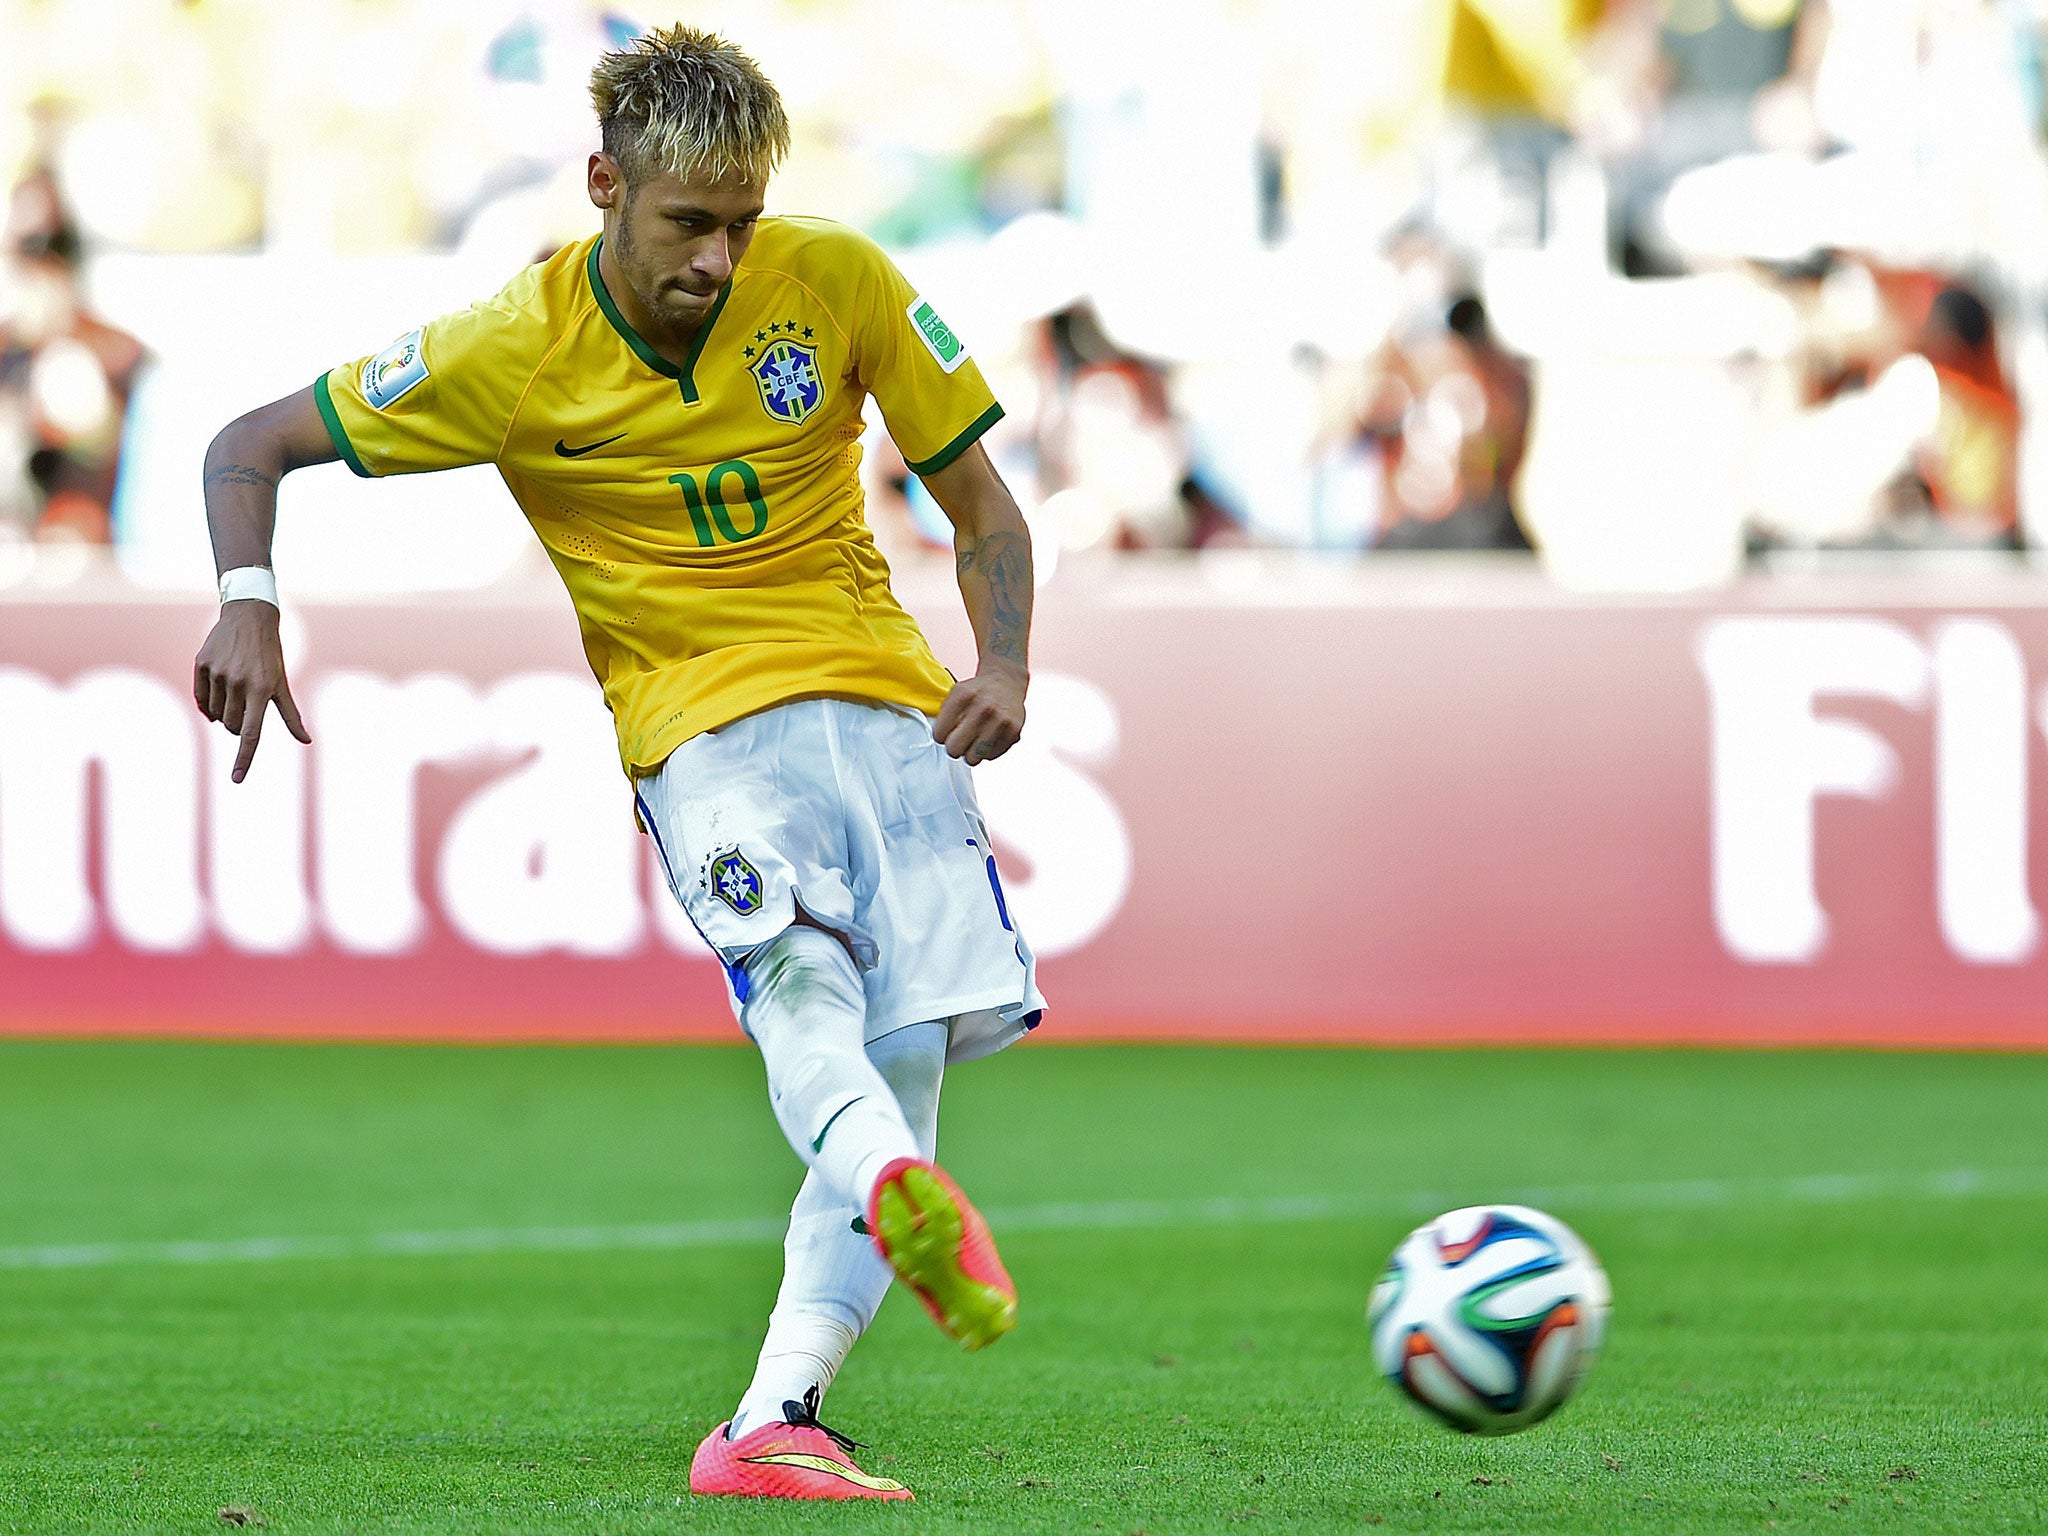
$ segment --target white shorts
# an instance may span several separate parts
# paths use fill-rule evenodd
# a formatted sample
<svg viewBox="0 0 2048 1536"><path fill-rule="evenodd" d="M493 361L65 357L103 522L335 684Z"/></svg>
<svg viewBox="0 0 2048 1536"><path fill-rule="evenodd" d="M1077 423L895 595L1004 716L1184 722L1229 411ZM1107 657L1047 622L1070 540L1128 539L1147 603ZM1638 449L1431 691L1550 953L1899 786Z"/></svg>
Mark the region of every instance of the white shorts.
<svg viewBox="0 0 2048 1536"><path fill-rule="evenodd" d="M1008 910L967 767L935 742L927 717L911 711L841 699L808 699L780 705L687 741L635 786L642 823L657 842L670 888L704 938L724 962L735 1011L744 1026L747 957L802 914L845 938L864 977L868 1041L917 1022L951 1020L950 1062L969 1060L1001 1049L1035 1026L1045 1005L1035 985L1035 963Z"/></svg>

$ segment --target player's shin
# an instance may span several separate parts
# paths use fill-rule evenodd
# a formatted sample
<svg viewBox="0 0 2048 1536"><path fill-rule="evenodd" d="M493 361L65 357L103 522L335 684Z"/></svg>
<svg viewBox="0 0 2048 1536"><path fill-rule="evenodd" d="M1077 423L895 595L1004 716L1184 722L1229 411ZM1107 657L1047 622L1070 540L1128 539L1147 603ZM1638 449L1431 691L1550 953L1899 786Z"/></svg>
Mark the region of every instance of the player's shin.
<svg viewBox="0 0 2048 1536"><path fill-rule="evenodd" d="M785 1244L785 1273L752 1381L732 1417L730 1435L735 1438L760 1424L785 1420L785 1404L803 1401L808 1390L827 1391L850 1350L872 1320L894 1277L866 1237L852 1227L854 1212L814 1171L807 1177L795 1203Z"/></svg>
<svg viewBox="0 0 2048 1536"><path fill-rule="evenodd" d="M852 1347L874 1317L893 1276L868 1237L860 1206L843 1202L816 1171L811 1172L797 1198L786 1239L784 1276L753 1379L732 1418L730 1435L735 1438L761 1424L784 1419L788 1402L800 1402L814 1388L822 1399ZM946 1024L937 1021L898 1030L869 1045L866 1052L896 1098L923 1156L934 1151L939 1091L949 1034Z"/></svg>

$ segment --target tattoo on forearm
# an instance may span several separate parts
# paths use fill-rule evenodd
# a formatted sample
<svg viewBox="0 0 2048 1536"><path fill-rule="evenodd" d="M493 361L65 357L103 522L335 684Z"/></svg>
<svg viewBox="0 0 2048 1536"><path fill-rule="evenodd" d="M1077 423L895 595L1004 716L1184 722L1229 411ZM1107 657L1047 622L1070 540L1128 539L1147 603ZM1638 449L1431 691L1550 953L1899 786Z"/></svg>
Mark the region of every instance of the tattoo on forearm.
<svg viewBox="0 0 2048 1536"><path fill-rule="evenodd" d="M258 485L274 490L278 483L278 479L251 465L235 463L221 466L207 472L204 477L203 485L208 488L218 485Z"/></svg>
<svg viewBox="0 0 2048 1536"><path fill-rule="evenodd" d="M990 596L988 649L992 656L1019 662L1025 661L1033 590L1031 554L1027 536L1013 531L1000 531L963 545L956 553L956 569L961 579L977 572L985 582Z"/></svg>

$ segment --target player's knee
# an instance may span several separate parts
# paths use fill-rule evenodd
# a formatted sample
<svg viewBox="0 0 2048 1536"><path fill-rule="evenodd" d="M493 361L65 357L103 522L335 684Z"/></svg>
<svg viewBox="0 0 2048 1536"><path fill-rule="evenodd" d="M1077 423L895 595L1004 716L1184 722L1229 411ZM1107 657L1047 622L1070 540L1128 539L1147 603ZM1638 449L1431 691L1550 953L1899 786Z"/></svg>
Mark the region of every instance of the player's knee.
<svg viewBox="0 0 2048 1536"><path fill-rule="evenodd" d="M805 1012L804 1002L830 992L830 972L786 933L763 947L745 966L749 987L749 1002L757 1008L766 1005L800 1016Z"/></svg>
<svg viewBox="0 0 2048 1536"><path fill-rule="evenodd" d="M771 1061L797 1051L815 1048L815 1042L838 1032L840 1022L860 1009L862 1002L857 975L850 979L838 971L832 956L817 951L815 930L806 938L796 938L792 929L765 944L744 962L748 994L742 1017L748 1033Z"/></svg>
<svg viewBox="0 0 2048 1536"><path fill-rule="evenodd" d="M768 1005L801 1018L814 1010L815 1005L859 1003L859 977L841 940L823 929L795 923L753 952L744 962L750 1007Z"/></svg>

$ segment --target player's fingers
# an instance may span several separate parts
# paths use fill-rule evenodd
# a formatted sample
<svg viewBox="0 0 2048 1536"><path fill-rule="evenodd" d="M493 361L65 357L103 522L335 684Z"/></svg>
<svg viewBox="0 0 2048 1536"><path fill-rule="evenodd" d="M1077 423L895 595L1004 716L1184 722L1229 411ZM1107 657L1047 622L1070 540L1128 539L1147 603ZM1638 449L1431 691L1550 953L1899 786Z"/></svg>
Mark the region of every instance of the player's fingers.
<svg viewBox="0 0 2048 1536"><path fill-rule="evenodd" d="M994 749L987 755L991 758L1001 756L1011 749L1022 737L1022 720L999 714L988 733Z"/></svg>
<svg viewBox="0 0 2048 1536"><path fill-rule="evenodd" d="M242 782L255 755L260 737L265 710L264 704L258 702L255 706L246 710L240 730L240 745L231 774L232 781L236 783Z"/></svg>
<svg viewBox="0 0 2048 1536"><path fill-rule="evenodd" d="M214 721L220 721L225 709L227 692L225 680L215 674L209 676L208 697L205 711L208 718Z"/></svg>
<svg viewBox="0 0 2048 1536"><path fill-rule="evenodd" d="M227 686L221 718L222 722L230 732L240 735L248 712L249 692L247 683L234 682Z"/></svg>
<svg viewBox="0 0 2048 1536"><path fill-rule="evenodd" d="M942 742L947 741L968 705L969 697L963 685L956 684L943 702L940 710L933 723L934 738Z"/></svg>
<svg viewBox="0 0 2048 1536"><path fill-rule="evenodd" d="M988 706L977 700L964 709L945 736L943 743L950 754L957 758L965 758L977 740L983 735Z"/></svg>
<svg viewBox="0 0 2048 1536"><path fill-rule="evenodd" d="M978 714L972 723L966 760L972 766L989 760L998 755L1005 744L1003 740L1004 723L1000 712L991 706Z"/></svg>
<svg viewBox="0 0 2048 1536"><path fill-rule="evenodd" d="M196 706L203 716L209 716L210 690L210 674L204 663L195 661L193 679L193 695Z"/></svg>
<svg viewBox="0 0 2048 1536"><path fill-rule="evenodd" d="M964 729L969 702L957 687L948 697L934 723L934 738L956 757L955 743L959 740Z"/></svg>
<svg viewBox="0 0 2048 1536"><path fill-rule="evenodd" d="M295 738L304 744L311 745L311 738L290 692L288 681L281 679L274 702L282 719Z"/></svg>

